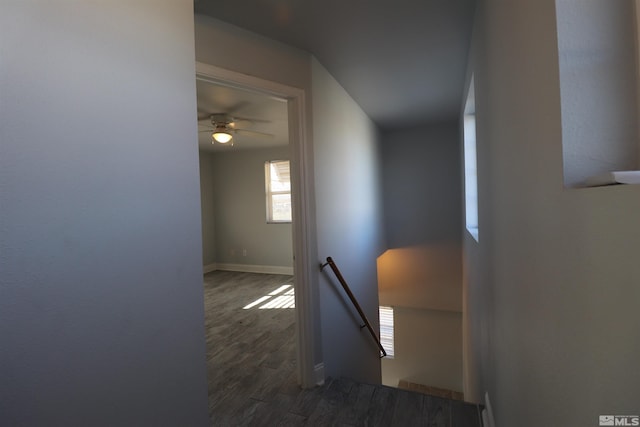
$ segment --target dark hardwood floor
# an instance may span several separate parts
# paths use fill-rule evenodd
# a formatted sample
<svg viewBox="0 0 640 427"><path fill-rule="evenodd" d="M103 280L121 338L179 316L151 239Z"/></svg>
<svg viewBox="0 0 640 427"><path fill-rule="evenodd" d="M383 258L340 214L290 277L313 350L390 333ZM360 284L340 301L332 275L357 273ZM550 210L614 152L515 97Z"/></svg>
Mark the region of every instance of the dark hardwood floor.
<svg viewBox="0 0 640 427"><path fill-rule="evenodd" d="M292 276L216 271L204 276L205 311L210 419L213 426L230 426L245 425L261 402L270 402L277 394L298 392L296 378L295 313L293 308L261 308L294 288ZM243 308L261 298L266 300L248 309ZM279 289L279 295L268 295ZM280 289L285 285L289 285L287 289Z"/></svg>
<svg viewBox="0 0 640 427"><path fill-rule="evenodd" d="M265 308L271 306L288 307L291 301L292 276L226 272L207 273L204 281L210 418L212 426L377 426L405 427L418 426L443 427L481 427L479 406L471 404L383 386L358 383L346 378L328 379L323 386L301 391L296 382L295 316L294 308ZM261 298L265 300L247 309L243 308ZM277 291L277 295L268 295Z"/></svg>

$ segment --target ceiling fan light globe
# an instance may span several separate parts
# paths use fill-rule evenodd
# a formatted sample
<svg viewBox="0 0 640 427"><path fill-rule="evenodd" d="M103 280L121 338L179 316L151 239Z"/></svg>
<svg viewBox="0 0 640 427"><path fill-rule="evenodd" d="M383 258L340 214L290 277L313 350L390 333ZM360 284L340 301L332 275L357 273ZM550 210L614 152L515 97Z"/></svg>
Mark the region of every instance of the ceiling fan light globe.
<svg viewBox="0 0 640 427"><path fill-rule="evenodd" d="M227 143L232 140L232 136L230 133L224 132L216 132L212 134L212 137L216 142L224 144Z"/></svg>

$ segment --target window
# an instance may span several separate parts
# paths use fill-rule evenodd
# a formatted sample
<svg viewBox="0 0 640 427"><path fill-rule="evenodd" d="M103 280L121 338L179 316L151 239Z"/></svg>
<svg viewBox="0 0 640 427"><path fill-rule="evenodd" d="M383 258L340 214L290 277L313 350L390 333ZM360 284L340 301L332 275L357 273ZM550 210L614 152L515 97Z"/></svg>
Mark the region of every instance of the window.
<svg viewBox="0 0 640 427"><path fill-rule="evenodd" d="M291 204L290 162L287 160L279 160L277 161L266 161L265 166L266 196L267 216L267 223L288 223L292 221Z"/></svg>
<svg viewBox="0 0 640 427"><path fill-rule="evenodd" d="M380 340L383 347L387 353L387 358L394 358L394 313L392 307L384 306L379 306L380 330Z"/></svg>
<svg viewBox="0 0 640 427"><path fill-rule="evenodd" d="M463 130L464 136L464 165L465 187L465 216L466 228L476 241L479 241L478 216L477 166L476 153L476 129L475 106L474 81L472 76L468 91L464 114L464 126Z"/></svg>

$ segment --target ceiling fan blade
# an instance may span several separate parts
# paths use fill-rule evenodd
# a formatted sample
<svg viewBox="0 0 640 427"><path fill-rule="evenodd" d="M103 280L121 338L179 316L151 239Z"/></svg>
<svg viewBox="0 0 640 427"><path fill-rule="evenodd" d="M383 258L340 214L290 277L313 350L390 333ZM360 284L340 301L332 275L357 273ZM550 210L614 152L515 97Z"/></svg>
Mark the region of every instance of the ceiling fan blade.
<svg viewBox="0 0 640 427"><path fill-rule="evenodd" d="M233 115L234 120L244 121L258 123L269 123L273 122L271 120L267 120L254 118L249 118L237 116Z"/></svg>
<svg viewBox="0 0 640 427"><path fill-rule="evenodd" d="M225 113L214 113L198 112L198 123L206 123L210 124L213 122L230 122L232 118L229 114Z"/></svg>
<svg viewBox="0 0 640 427"><path fill-rule="evenodd" d="M235 129L234 131L237 133L244 134L249 136L262 137L274 138L276 136L275 135L267 133L242 129Z"/></svg>

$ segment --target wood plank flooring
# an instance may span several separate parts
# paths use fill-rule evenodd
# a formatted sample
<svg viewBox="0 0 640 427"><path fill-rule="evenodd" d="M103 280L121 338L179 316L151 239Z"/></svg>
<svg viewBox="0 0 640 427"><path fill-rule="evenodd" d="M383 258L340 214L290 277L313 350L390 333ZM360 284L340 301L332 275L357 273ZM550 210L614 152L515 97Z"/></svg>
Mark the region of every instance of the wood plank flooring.
<svg viewBox="0 0 640 427"><path fill-rule="evenodd" d="M249 425L244 422L255 418L255 414L260 413L261 403L270 402L279 394L299 393L296 380L295 313L293 308L260 309L267 303L279 295L270 296L268 300L249 309L242 308L285 285L293 286L292 276L215 271L206 275L204 279L205 313L210 417L213 426Z"/></svg>
<svg viewBox="0 0 640 427"><path fill-rule="evenodd" d="M205 298L210 421L212 426L358 426L407 427L418 426L441 427L481 427L480 408L476 405L384 386L358 383L346 378L328 379L323 386L308 390L301 390L296 384L295 314L292 308L260 309L278 296L268 294L284 285L293 285L291 276L215 271L205 276L204 285ZM242 308L263 296L270 297L250 309Z"/></svg>

